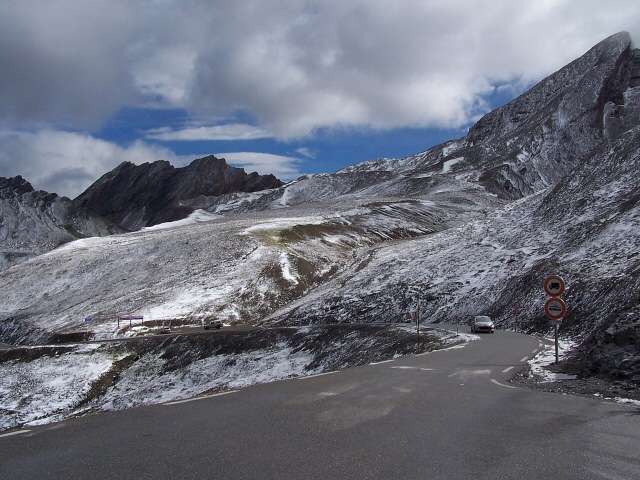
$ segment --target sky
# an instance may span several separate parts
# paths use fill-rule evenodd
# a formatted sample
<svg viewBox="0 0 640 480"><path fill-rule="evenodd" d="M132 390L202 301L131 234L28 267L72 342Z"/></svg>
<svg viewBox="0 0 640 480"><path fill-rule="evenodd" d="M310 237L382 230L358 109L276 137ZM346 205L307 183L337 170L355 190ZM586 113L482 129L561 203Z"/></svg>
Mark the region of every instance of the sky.
<svg viewBox="0 0 640 480"><path fill-rule="evenodd" d="M163 159L180 168L197 158L212 154L226 159L229 164L290 181L304 174L332 172L356 163L382 157L400 158L427 150L438 143L463 136L482 115L506 103L610 35L625 29L640 43L640 3L636 0L487 0L87 0L0 0L0 177L23 176L36 188L73 198L124 160L139 164Z"/></svg>

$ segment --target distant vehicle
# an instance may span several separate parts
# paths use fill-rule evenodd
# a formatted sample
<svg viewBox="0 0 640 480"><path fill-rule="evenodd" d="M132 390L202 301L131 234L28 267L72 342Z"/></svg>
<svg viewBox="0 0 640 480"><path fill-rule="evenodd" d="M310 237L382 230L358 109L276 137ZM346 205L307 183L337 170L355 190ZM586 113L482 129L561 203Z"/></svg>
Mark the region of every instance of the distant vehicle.
<svg viewBox="0 0 640 480"><path fill-rule="evenodd" d="M163 326L160 331L161 334L166 334L171 333L171 329L170 326Z"/></svg>
<svg viewBox="0 0 640 480"><path fill-rule="evenodd" d="M221 320L214 320L209 323L205 324L205 327L204 325L205 330L214 329L220 329L223 325Z"/></svg>
<svg viewBox="0 0 640 480"><path fill-rule="evenodd" d="M478 333L483 332L494 333L495 328L493 322L490 317L486 316L475 316L471 321L470 327L472 333Z"/></svg>

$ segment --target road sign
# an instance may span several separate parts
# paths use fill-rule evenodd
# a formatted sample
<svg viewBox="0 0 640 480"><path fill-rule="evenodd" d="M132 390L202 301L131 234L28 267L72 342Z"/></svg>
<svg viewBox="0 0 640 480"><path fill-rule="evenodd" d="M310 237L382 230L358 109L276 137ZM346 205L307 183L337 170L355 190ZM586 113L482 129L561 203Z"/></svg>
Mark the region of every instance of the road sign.
<svg viewBox="0 0 640 480"><path fill-rule="evenodd" d="M547 294L552 297L558 297L564 293L565 289L565 284L564 280L560 277L555 275L552 275L547 277L544 283L544 289Z"/></svg>
<svg viewBox="0 0 640 480"><path fill-rule="evenodd" d="M562 318L566 312L566 305L562 299L558 298L551 298L546 301L545 307L545 312L550 319L554 320L558 320Z"/></svg>
<svg viewBox="0 0 640 480"><path fill-rule="evenodd" d="M514 304L514 314L516 317L520 315L521 313L522 305L520 301L516 301Z"/></svg>

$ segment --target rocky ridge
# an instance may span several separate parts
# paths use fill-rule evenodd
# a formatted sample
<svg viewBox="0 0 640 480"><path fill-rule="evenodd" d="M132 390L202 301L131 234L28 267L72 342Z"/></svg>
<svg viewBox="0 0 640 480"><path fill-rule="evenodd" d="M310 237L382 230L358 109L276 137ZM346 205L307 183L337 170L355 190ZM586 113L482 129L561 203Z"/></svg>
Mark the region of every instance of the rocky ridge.
<svg viewBox="0 0 640 480"><path fill-rule="evenodd" d="M129 162L125 162L101 177L75 200L78 204L129 230L138 230L143 227L183 219L195 210L187 202L199 196L218 196L234 192L252 192L280 187L283 183L271 175L260 176L256 173L247 174L243 169L228 166L224 159L210 156L194 160L188 167L176 168L166 161L159 161L137 165Z"/></svg>

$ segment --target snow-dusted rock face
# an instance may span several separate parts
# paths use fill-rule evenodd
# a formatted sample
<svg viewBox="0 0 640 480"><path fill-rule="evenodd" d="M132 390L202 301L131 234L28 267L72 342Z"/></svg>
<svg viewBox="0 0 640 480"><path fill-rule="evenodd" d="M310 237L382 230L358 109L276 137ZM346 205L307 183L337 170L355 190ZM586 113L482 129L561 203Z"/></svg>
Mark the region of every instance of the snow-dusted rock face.
<svg viewBox="0 0 640 480"><path fill-rule="evenodd" d="M424 153L398 160L377 160L350 167L344 171L353 172L391 170L406 174L419 171L432 174L449 169L476 179L490 191L505 199L518 199L553 185L567 174L596 146L611 139L638 123L638 101L640 78L640 53L631 49L631 39L625 31L608 38L594 47L583 56L542 81L527 92L503 107L486 115L473 126L465 138L435 147Z"/></svg>
<svg viewBox="0 0 640 480"><path fill-rule="evenodd" d="M63 244L79 238L110 235L116 233L123 233L124 230L74 204L70 199L41 191L35 191L27 181L20 176L12 178L0 178L0 270L4 269L51 250Z"/></svg>
<svg viewBox="0 0 640 480"><path fill-rule="evenodd" d="M247 174L243 169L228 166L225 160L210 156L195 160L185 168L176 168L164 160L137 166L126 161L99 179L76 199L76 202L97 214L103 216L129 230L137 230L143 227L183 219L195 210L182 202L201 196L217 196L234 192L252 192L279 187L283 183L271 175L260 176L256 173Z"/></svg>

